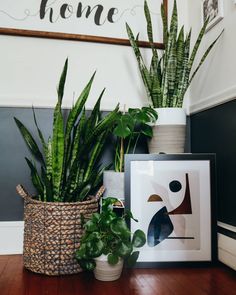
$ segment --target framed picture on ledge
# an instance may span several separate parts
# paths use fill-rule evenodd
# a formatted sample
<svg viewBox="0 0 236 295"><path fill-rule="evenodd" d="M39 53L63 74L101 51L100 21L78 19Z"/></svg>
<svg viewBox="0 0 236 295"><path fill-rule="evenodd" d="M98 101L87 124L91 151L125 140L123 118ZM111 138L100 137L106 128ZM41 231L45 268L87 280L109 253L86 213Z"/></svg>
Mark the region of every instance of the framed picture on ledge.
<svg viewBox="0 0 236 295"><path fill-rule="evenodd" d="M202 0L202 23L204 23L209 17L209 23L207 27L206 32L208 31L220 21L223 19L223 0Z"/></svg>
<svg viewBox="0 0 236 295"><path fill-rule="evenodd" d="M217 260L217 241L215 191L215 155L211 154L186 154L170 155L140 154L138 155L127 155L125 161L125 185L126 207L131 210L138 222L131 220L130 225L131 233L140 228L146 233L147 241L146 245L140 249L139 259L137 265L139 267L154 267L166 265L193 264L211 264Z"/></svg>

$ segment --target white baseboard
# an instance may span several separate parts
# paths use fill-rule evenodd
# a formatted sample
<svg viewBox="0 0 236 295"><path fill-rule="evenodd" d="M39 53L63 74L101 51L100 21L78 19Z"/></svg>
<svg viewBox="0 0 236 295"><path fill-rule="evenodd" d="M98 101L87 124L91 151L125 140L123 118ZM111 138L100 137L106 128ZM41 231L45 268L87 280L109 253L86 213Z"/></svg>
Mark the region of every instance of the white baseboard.
<svg viewBox="0 0 236 295"><path fill-rule="evenodd" d="M218 257L221 262L236 270L236 240L226 236L222 234L218 234Z"/></svg>
<svg viewBox="0 0 236 295"><path fill-rule="evenodd" d="M19 221L17 222L0 222L0 255L23 254L23 243L24 221ZM219 260L225 264L236 270L236 240L219 233L218 236L218 240Z"/></svg>
<svg viewBox="0 0 236 295"><path fill-rule="evenodd" d="M18 221L16 222L0 222L0 255L23 254L23 240L24 222L22 221Z"/></svg>

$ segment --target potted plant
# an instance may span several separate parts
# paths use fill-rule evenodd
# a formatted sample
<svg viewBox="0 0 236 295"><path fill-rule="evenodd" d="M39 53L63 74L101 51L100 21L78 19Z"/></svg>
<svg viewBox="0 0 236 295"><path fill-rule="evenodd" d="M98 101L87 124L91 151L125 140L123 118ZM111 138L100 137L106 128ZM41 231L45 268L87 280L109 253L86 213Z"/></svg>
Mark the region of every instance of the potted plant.
<svg viewBox="0 0 236 295"><path fill-rule="evenodd" d="M66 60L58 88L58 99L53 118L53 135L46 141L39 127L33 110L34 119L41 147L37 144L33 136L20 120L14 118L18 128L34 159L25 158L30 169L32 182L37 192L36 196L32 197L20 186L17 187L19 194L25 198L24 218L25 222L24 241L24 266L35 272L53 275L76 273L82 271L74 257L75 248L79 245L80 236L83 232L82 219L88 220L93 212L97 212L99 195L94 195L101 185L103 169L98 163L103 151L108 134L113 127L118 113L118 106L105 117L101 118L100 103L104 90L99 97L90 115L85 114L85 103L89 95L95 74L94 73L69 113L67 119L63 119L63 112L61 106L63 97L68 65L68 60Z"/></svg>
<svg viewBox="0 0 236 295"><path fill-rule="evenodd" d="M156 152L178 153L184 151L186 116L183 106L184 97L187 90L198 71L215 44L219 38L221 34L217 37L215 41L211 43L194 69L193 68L194 61L208 24L208 19L204 24L193 47L191 47L191 30L185 35L184 25L179 30L178 23L178 16L176 0L174 2L172 15L169 27L165 9L163 3L161 6L161 11L163 27L163 36L164 50L160 55L154 45L152 23L147 1L145 0L144 5L144 10L147 26L147 33L152 55L150 66L147 66L139 48L138 41L138 34L136 38L128 24L126 24L127 31L131 45L133 49L138 63L139 69L147 94L149 101L158 113L158 119L153 130L153 137L149 145L149 150L151 153Z"/></svg>
<svg viewBox="0 0 236 295"><path fill-rule="evenodd" d="M115 143L114 170L108 170L104 171L103 179L103 183L106 189L103 197L114 197L120 199L124 201L124 158L125 154L135 153L136 148L138 143L141 136L144 136L148 138L152 138L152 127L149 125L155 122L157 118L157 114L155 110L151 107L144 107L140 108L129 108L127 112L120 112L116 120L115 127L113 131L113 135L115 136Z"/></svg>
<svg viewBox="0 0 236 295"><path fill-rule="evenodd" d="M98 280L107 281L115 280L119 278L122 270L124 260L127 262L128 266L133 266L137 260L140 252L135 250L135 249L143 246L146 242L146 238L144 232L140 230L136 230L131 237L131 233L127 225L126 221L131 218L135 220L130 211L126 211L122 216L118 216L113 211L112 205L117 202L117 198L105 198L103 202L101 213L94 213L89 221L85 225L85 232L81 240L80 248L76 252L76 257L81 267L86 270L94 270L94 275Z"/></svg>

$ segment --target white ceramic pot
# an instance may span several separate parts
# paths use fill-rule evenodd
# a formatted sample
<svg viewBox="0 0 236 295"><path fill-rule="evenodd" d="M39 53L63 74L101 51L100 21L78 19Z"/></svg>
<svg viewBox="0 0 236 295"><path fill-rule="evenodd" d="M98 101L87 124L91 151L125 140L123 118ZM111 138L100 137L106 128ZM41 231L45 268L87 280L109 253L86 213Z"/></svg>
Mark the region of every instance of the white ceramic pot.
<svg viewBox="0 0 236 295"><path fill-rule="evenodd" d="M167 153L183 153L184 151L186 135L186 114L184 108L155 108L158 114L158 118L156 122L153 126L153 136L148 145L149 149L149 153L158 153L162 152Z"/></svg>
<svg viewBox="0 0 236 295"><path fill-rule="evenodd" d="M107 260L107 256L105 255L101 255L101 256L95 259L96 264L96 268L94 270L94 274L96 279L102 281L112 281L116 280L120 278L123 267L123 259L120 259L118 263L115 265L110 265Z"/></svg>
<svg viewBox="0 0 236 295"><path fill-rule="evenodd" d="M104 171L103 176L103 185L104 185L106 189L104 193L104 198L108 197L112 197L117 198L123 200L125 199L124 192L124 172L117 172L109 170L108 171Z"/></svg>

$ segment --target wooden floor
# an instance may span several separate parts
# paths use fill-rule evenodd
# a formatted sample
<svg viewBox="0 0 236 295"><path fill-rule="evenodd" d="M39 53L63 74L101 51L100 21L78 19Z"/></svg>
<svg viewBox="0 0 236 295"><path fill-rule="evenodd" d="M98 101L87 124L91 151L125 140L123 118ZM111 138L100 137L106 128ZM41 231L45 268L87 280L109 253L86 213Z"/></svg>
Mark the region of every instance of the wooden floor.
<svg viewBox="0 0 236 295"><path fill-rule="evenodd" d="M92 273L81 273L77 275L57 277L51 277L35 274L23 269L22 258L19 254L14 256L0 256L0 295L78 295L127 295L131 294L144 295L232 295L236 295L236 272L226 267L222 266L211 268L183 268L161 269L141 269L125 270L118 281L110 282L101 282L94 279Z"/></svg>

